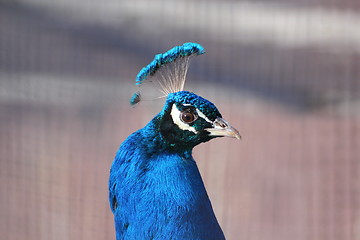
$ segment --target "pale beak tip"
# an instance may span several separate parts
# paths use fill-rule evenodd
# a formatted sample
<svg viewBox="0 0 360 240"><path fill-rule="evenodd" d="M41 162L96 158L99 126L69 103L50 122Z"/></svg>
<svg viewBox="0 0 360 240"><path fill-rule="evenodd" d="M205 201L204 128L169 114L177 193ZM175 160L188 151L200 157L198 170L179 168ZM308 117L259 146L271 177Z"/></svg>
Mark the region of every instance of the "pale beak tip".
<svg viewBox="0 0 360 240"><path fill-rule="evenodd" d="M241 140L241 138L242 138L240 134L236 129L231 127L233 132L233 137L234 137L239 140Z"/></svg>
<svg viewBox="0 0 360 240"><path fill-rule="evenodd" d="M219 117L215 119L215 120L213 123L214 127L205 129L207 131L208 131L210 136L225 137L230 137L235 138L240 140L241 138L241 136L238 130L231 126L228 122L223 119Z"/></svg>

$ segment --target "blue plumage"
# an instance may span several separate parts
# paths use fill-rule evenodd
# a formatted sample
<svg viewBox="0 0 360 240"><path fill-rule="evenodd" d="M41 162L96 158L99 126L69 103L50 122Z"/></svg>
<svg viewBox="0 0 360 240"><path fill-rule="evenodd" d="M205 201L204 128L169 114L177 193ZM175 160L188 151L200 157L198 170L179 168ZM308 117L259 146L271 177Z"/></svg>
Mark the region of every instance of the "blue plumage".
<svg viewBox="0 0 360 240"><path fill-rule="evenodd" d="M239 132L222 119L220 113L213 103L193 93L186 91L179 91L173 93L169 93L162 111L156 116L143 128L132 134L121 144L111 168L109 183L109 197L111 209L114 215L116 234L116 239L190 239L194 240L211 239L221 240L225 238L215 216L196 163L192 156L192 148L215 137L227 136L240 138Z"/></svg>
<svg viewBox="0 0 360 240"><path fill-rule="evenodd" d="M130 100L130 104L133 105L134 105L140 102L141 100L141 95L139 91L135 93L134 93Z"/></svg>
<svg viewBox="0 0 360 240"><path fill-rule="evenodd" d="M162 54L157 54L152 62L142 69L140 71L137 76L136 80L136 84L139 85L143 83L148 77L154 75L159 68L164 65L174 61L179 58L182 57L187 57L193 55L199 55L205 53L205 51L203 47L199 44L195 43L192 43L188 42L190 43L185 43L181 46L178 46L174 47L166 52Z"/></svg>

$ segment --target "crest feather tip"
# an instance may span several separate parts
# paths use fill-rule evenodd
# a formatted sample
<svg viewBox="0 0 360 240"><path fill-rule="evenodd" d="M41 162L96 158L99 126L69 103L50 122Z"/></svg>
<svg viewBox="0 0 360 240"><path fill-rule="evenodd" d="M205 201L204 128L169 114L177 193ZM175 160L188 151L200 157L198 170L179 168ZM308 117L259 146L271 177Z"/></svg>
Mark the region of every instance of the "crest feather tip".
<svg viewBox="0 0 360 240"><path fill-rule="evenodd" d="M140 70L136 78L136 85L141 85L148 77L152 77L158 72L156 81L161 89L161 92L166 95L170 93L181 91L184 89L184 86L190 58L195 55L200 55L205 53L204 48L200 44L196 43L188 42L180 46L176 46L172 48L166 52L155 55L153 61L145 67Z"/></svg>
<svg viewBox="0 0 360 240"><path fill-rule="evenodd" d="M135 92L137 93L134 93L130 100L130 105L133 106L140 102L141 100L141 96L140 92Z"/></svg>

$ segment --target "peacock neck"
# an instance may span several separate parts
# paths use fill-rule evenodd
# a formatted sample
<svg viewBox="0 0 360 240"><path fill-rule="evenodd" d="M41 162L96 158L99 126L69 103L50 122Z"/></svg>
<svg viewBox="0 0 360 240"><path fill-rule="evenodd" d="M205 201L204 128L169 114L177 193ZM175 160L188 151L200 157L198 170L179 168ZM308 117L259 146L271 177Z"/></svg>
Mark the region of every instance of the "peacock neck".
<svg viewBox="0 0 360 240"><path fill-rule="evenodd" d="M177 154L189 159L192 158L192 151L194 146L183 144L185 145L174 144L167 141L161 133L160 128L159 117L157 116L144 127L143 129L139 130L142 136L143 142L143 146L147 151L149 155L166 153L167 154Z"/></svg>

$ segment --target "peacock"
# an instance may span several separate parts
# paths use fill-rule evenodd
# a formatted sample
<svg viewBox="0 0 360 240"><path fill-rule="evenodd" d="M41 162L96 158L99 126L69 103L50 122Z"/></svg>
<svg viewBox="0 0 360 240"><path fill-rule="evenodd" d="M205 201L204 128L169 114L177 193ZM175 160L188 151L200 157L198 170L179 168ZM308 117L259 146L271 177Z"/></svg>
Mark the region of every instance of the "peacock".
<svg viewBox="0 0 360 240"><path fill-rule="evenodd" d="M223 119L220 112L213 103L189 91L184 91L184 85L190 59L205 52L203 47L196 43L186 43L181 46L177 46L162 54L156 55L153 61L139 72L136 79L136 84L140 86L145 83L156 83L166 100L163 109L146 126L130 135L121 145L111 166L109 181L109 196L110 208L114 215L116 235L116 240L151 240L162 240L166 239L183 240L217 240L226 239L217 220L196 163L192 156L192 149L197 145L217 137L231 137L240 139L240 133ZM129 102L134 105L143 100L140 92L136 92Z"/></svg>

